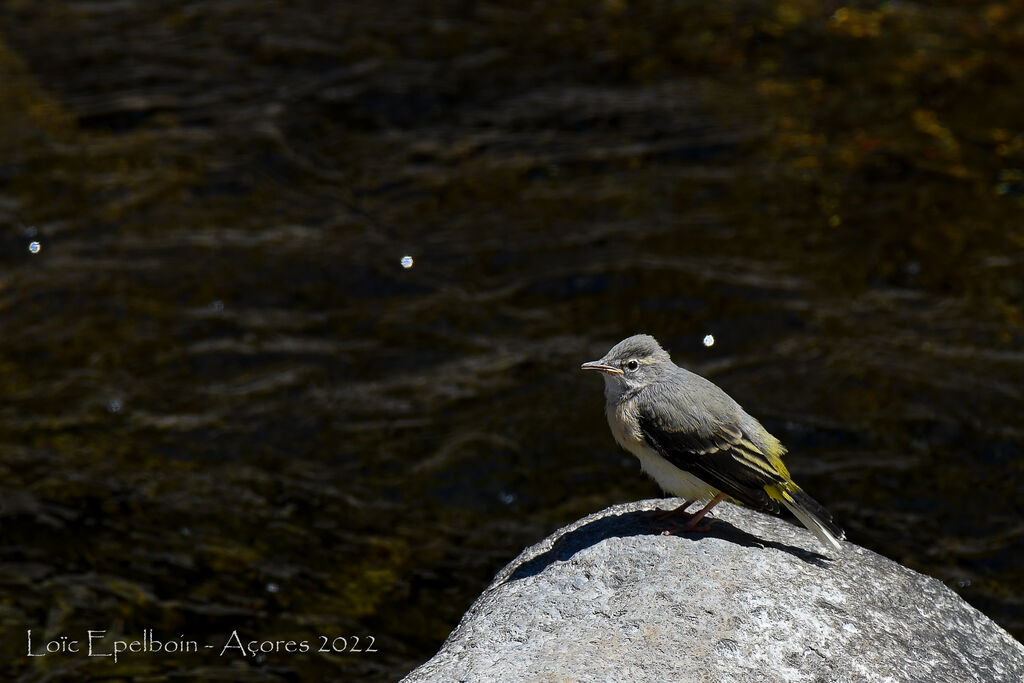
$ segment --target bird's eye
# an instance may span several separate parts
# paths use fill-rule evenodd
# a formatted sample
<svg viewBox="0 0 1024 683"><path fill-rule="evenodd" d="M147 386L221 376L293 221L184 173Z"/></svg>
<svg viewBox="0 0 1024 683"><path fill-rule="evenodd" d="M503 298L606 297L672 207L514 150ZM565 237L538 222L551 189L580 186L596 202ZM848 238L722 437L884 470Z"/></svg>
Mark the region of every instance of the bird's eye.
<svg viewBox="0 0 1024 683"><path fill-rule="evenodd" d="M625 365L625 369L630 372L633 372L639 369L639 362L634 359L628 361Z"/></svg>

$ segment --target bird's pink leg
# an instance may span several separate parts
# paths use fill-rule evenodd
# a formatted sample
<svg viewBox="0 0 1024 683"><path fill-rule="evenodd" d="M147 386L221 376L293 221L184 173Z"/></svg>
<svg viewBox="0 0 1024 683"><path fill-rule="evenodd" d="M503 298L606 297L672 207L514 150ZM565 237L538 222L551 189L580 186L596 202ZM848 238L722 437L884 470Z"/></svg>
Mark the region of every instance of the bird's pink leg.
<svg viewBox="0 0 1024 683"><path fill-rule="evenodd" d="M655 510L646 512L643 516L648 519L659 522L663 522L673 517L678 516L688 519L693 515L685 510L695 502L695 500L687 500L682 505L670 510Z"/></svg>
<svg viewBox="0 0 1024 683"><path fill-rule="evenodd" d="M658 511L647 516L661 522L668 522L671 528L662 531L662 535L671 535L696 531L705 532L711 528L707 525L698 526L700 522L712 508L727 497L725 493L719 493L708 502L705 506L695 513L689 513L684 510L695 501L688 501L683 505L673 510L667 511ZM682 520L672 519L679 516L683 516Z"/></svg>
<svg viewBox="0 0 1024 683"><path fill-rule="evenodd" d="M720 493L713 498L700 510L692 515L684 527L682 531L694 531L692 530L704 531L708 530L707 525L699 528L696 526L706 514L716 505L726 498L726 494Z"/></svg>

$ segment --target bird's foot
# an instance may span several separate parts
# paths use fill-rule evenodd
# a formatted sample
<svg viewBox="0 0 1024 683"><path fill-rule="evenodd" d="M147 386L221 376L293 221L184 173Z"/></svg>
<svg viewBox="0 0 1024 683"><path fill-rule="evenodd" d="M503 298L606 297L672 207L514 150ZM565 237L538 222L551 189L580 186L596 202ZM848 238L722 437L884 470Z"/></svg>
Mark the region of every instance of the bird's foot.
<svg viewBox="0 0 1024 683"><path fill-rule="evenodd" d="M670 521L674 521L679 519L688 520L693 517L693 513L686 512L686 509L696 501L690 500L685 502L681 505L671 510L664 510L658 509L644 512L642 515L645 519L660 523Z"/></svg>
<svg viewBox="0 0 1024 683"><path fill-rule="evenodd" d="M693 532L705 533L710 531L710 525L706 523L702 524L700 523L703 517L693 513L686 513L686 517L666 520L665 525L669 527L662 530L661 535L665 536L680 535Z"/></svg>
<svg viewBox="0 0 1024 683"><path fill-rule="evenodd" d="M703 514L687 512L687 508L691 506L695 501L689 500L676 508L668 510L655 510L644 513L643 517L654 522L659 526L666 527L661 531L661 535L677 535L694 531L705 532L711 528L707 525L698 525Z"/></svg>
<svg viewBox="0 0 1024 683"><path fill-rule="evenodd" d="M677 508L667 511L658 510L645 516L650 519L654 519L660 523L669 527L661 532L662 535L679 535L684 533L697 532L704 533L711 530L709 524L699 524L711 509L725 498L725 494L719 493L713 498L700 510L695 513L686 512L686 508L690 506L694 501L688 501Z"/></svg>
<svg viewBox="0 0 1024 683"><path fill-rule="evenodd" d="M688 533L696 532L699 533L708 533L711 529L710 525L705 524L693 527L692 529L666 530L661 531L660 535L665 536L679 536Z"/></svg>

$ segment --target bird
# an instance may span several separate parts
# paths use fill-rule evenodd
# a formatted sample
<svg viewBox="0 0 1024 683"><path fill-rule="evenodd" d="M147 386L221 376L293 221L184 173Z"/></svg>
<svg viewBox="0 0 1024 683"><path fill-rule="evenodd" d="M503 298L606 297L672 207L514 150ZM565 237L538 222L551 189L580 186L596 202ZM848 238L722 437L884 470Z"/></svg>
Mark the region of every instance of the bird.
<svg viewBox="0 0 1024 683"><path fill-rule="evenodd" d="M619 341L601 359L583 363L580 369L600 372L604 380L607 419L616 442L639 459L643 470L667 492L686 501L674 510L658 511L652 516L684 532L708 530L699 522L719 503L727 499L765 513L779 513L783 505L828 548L838 551L845 536L826 508L803 491L794 481L782 460L786 448L722 389L703 377L676 365L653 336L641 333ZM699 510L691 513L686 510L699 500L709 501Z"/></svg>

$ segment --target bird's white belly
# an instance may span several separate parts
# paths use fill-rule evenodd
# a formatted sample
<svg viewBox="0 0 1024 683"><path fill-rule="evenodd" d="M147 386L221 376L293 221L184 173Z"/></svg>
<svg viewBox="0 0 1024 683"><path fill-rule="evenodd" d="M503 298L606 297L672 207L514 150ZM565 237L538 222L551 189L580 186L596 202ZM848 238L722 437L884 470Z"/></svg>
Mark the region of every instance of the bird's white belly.
<svg viewBox="0 0 1024 683"><path fill-rule="evenodd" d="M646 444L636 425L636 415L632 411L634 407L631 401L615 404L609 401L606 411L610 427L616 442L639 459L644 472L653 478L664 491L687 500L709 499L717 495L718 490L692 475L674 466Z"/></svg>
<svg viewBox="0 0 1024 683"><path fill-rule="evenodd" d="M719 491L697 477L674 466L652 449L640 445L633 452L640 461L643 471L653 478L664 491L687 500L710 499Z"/></svg>

